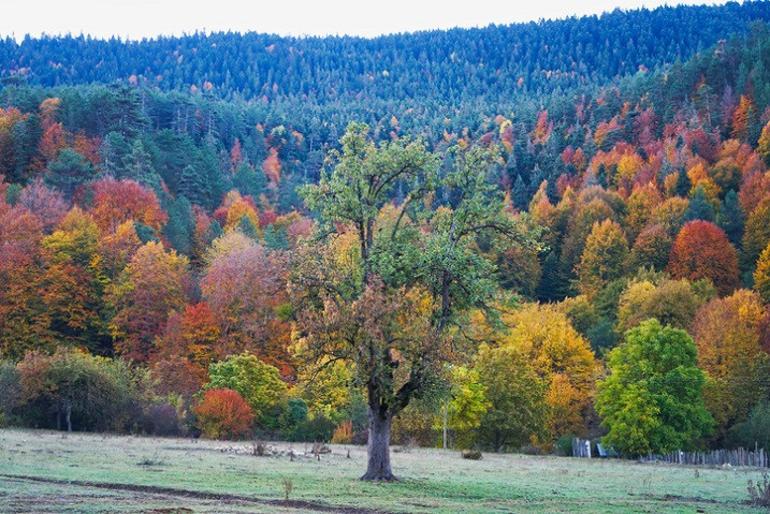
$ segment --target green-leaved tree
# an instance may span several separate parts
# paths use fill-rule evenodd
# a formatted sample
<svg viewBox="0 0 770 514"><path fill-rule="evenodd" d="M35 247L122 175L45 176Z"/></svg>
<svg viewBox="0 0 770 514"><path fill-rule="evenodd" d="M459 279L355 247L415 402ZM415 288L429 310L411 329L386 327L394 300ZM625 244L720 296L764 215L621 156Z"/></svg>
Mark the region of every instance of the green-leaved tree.
<svg viewBox="0 0 770 514"><path fill-rule="evenodd" d="M705 381L704 373L696 366L696 347L691 337L683 330L661 325L657 320L651 319L626 332L624 343L611 351L608 358L609 376L598 384L596 407L608 432L603 441L625 455L635 456L651 453L664 453L693 447L712 430L714 423L704 404L702 392Z"/></svg>
<svg viewBox="0 0 770 514"><path fill-rule="evenodd" d="M415 398L426 395L458 348L449 340L462 326L463 315L473 308L484 308L497 289L495 264L480 250L480 243L534 245L521 220L504 211L504 197L489 176L496 163L496 151L486 148L452 149L447 156L443 173L439 173L440 158L428 151L421 142L404 138L377 144L370 138L367 125L351 123L341 141L342 151L330 154L331 169L323 173L318 184L302 190L307 206L320 215L320 232L310 247L298 250L291 285L297 318L296 331L297 347L307 361L325 365L343 360L354 368L356 382L366 390L369 413L368 467L363 480L393 480L389 454L391 420Z"/></svg>

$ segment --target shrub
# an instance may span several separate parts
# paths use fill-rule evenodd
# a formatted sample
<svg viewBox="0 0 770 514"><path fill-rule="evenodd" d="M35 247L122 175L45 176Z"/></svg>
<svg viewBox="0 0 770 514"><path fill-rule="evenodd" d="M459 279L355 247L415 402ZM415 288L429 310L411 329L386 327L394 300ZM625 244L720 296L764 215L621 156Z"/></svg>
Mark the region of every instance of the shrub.
<svg viewBox="0 0 770 514"><path fill-rule="evenodd" d="M348 420L338 425L332 436L331 442L335 444L351 444L353 437L352 421Z"/></svg>
<svg viewBox="0 0 770 514"><path fill-rule="evenodd" d="M272 429L276 428L278 408L285 400L287 389L286 383L281 379L278 369L261 361L257 356L248 353L244 353L239 355L231 356L224 360L211 365L209 371L209 380L208 389L214 389L225 388L237 391L249 405L258 424Z"/></svg>
<svg viewBox="0 0 770 514"><path fill-rule="evenodd" d="M305 401L300 398L291 398L287 403L280 417L279 423L282 429L282 438L293 441L297 439L297 430L308 420L308 407Z"/></svg>
<svg viewBox="0 0 770 514"><path fill-rule="evenodd" d="M270 449L265 442L260 440L257 440L252 443L252 455L260 457L266 456L270 454Z"/></svg>
<svg viewBox="0 0 770 514"><path fill-rule="evenodd" d="M770 403L766 402L761 402L753 408L746 421L737 424L730 429L728 436L728 444L734 447L753 448L755 444L761 448L770 449Z"/></svg>
<svg viewBox="0 0 770 514"><path fill-rule="evenodd" d="M542 443L540 443L534 438L530 443L525 444L518 449L519 452L525 455L544 455L547 450Z"/></svg>
<svg viewBox="0 0 770 514"><path fill-rule="evenodd" d="M433 447L436 444L439 433L435 426L435 412L437 412L437 408L430 399L424 398L412 402L394 418L391 430L391 439L393 443L403 445L412 443L417 446Z"/></svg>
<svg viewBox="0 0 770 514"><path fill-rule="evenodd" d="M171 404L166 402L149 405L145 415L145 431L154 435L163 436L180 435L183 431L178 417L177 409Z"/></svg>
<svg viewBox="0 0 770 514"><path fill-rule="evenodd" d="M249 434L255 417L250 407L239 393L230 389L212 389L206 391L200 404L195 407L198 425L205 437L216 439L236 439L241 438Z"/></svg>
<svg viewBox="0 0 770 514"><path fill-rule="evenodd" d="M13 410L17 407L21 391L20 378L15 366L10 362L4 361L0 361L0 427L10 422Z"/></svg>
<svg viewBox="0 0 770 514"><path fill-rule="evenodd" d="M17 410L22 420L28 425L51 428L85 430L128 430L141 423L142 407L148 396L148 376L145 371L134 369L124 361L95 356L82 351L59 347L52 356L36 352L29 352L17 366L20 386L20 402Z"/></svg>
<svg viewBox="0 0 770 514"><path fill-rule="evenodd" d="M314 417L307 420L297 427L294 433L295 440L308 442L313 441L321 441L325 442L330 441L334 430L336 426L330 419L323 415L319 414Z"/></svg>
<svg viewBox="0 0 770 514"><path fill-rule="evenodd" d="M567 435L563 435L558 438L556 445L556 450L558 455L563 456L572 456L572 443L574 436L569 434Z"/></svg>
<svg viewBox="0 0 770 514"><path fill-rule="evenodd" d="M288 477L282 477L282 483L284 495L284 501L288 502L291 493L293 489L294 484L292 479Z"/></svg>

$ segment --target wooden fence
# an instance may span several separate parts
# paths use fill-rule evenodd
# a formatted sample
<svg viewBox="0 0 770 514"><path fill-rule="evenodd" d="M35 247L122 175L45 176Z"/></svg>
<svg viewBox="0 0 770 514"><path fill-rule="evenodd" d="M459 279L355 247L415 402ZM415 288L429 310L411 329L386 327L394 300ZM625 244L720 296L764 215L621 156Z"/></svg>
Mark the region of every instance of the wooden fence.
<svg viewBox="0 0 770 514"><path fill-rule="evenodd" d="M695 452L687 452L679 451L670 453L666 455L654 455L642 458L641 460L647 462L662 462L687 465L718 466L724 465L737 466L762 467L763 468L770 467L770 463L768 463L768 455L763 448L752 451L739 448L732 450L722 449L709 451Z"/></svg>
<svg viewBox="0 0 770 514"><path fill-rule="evenodd" d="M677 451L664 455L650 455L639 458L643 462L662 462L674 464L702 466L720 466L724 465L769 468L770 464L768 454L764 449L760 448L749 450L740 448L732 450L723 449L708 451L689 452ZM603 457L608 455L608 451L600 445L596 445L598 455L592 455L592 444L590 440L573 438L572 445L572 457L590 458L594 456Z"/></svg>

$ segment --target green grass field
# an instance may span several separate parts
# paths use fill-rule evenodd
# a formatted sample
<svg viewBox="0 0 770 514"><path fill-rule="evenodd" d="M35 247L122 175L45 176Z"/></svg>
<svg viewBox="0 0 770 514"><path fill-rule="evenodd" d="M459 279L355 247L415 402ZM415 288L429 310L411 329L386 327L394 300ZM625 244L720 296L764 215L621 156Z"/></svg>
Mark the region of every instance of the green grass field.
<svg viewBox="0 0 770 514"><path fill-rule="evenodd" d="M474 512L759 512L748 505L747 481L761 476L759 469L708 469L645 464L627 461L485 454L482 461L462 460L457 452L425 449L393 453L394 470L402 479L395 484L363 483L357 479L365 467L365 447L332 446L332 453L317 458L303 453L310 447L302 444L275 443L274 448L299 454L293 461L288 455L254 457L251 443L83 434L66 434L44 431L0 430L0 512L144 512L167 513L204 512ZM289 502L284 501L284 478L293 484Z"/></svg>

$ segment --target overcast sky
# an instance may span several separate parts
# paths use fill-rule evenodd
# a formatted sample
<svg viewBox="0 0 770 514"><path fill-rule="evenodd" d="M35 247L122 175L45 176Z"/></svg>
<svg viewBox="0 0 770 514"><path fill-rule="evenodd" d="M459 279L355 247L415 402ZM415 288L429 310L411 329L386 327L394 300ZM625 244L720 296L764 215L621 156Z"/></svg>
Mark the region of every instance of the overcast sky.
<svg viewBox="0 0 770 514"><path fill-rule="evenodd" d="M720 1L596 0L449 0L434 1L416 0L266 0L2 0L0 4L0 35L21 38L26 34L88 34L99 37L121 36L136 39L151 36L189 33L197 30L216 31L224 30L265 32L286 35L312 35L345 34L371 36L388 33L440 28L484 26L494 22L498 24L599 13L617 8L655 7L666 4L685 4L724 3Z"/></svg>

